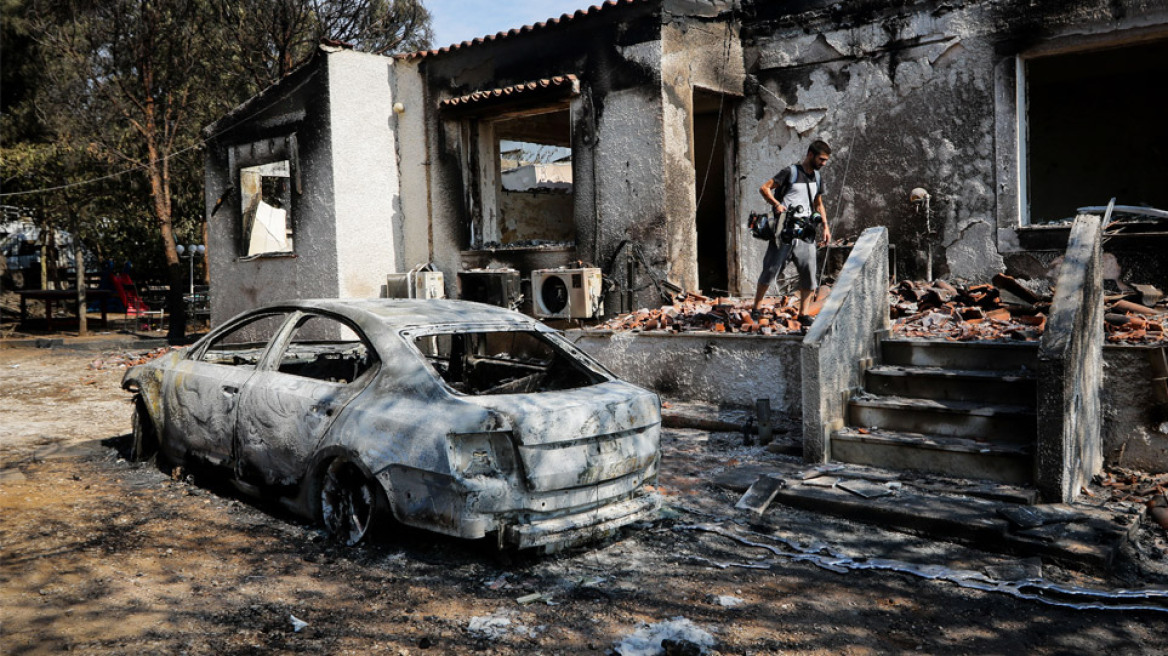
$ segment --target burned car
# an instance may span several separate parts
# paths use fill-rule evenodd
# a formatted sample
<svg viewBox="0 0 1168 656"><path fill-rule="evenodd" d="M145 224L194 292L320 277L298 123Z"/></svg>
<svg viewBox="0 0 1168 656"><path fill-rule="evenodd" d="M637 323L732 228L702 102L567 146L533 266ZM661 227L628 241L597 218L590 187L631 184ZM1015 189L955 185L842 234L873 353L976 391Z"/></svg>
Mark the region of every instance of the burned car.
<svg viewBox="0 0 1168 656"><path fill-rule="evenodd" d="M297 301L242 313L191 346L127 370L122 387L134 393L133 457L157 456L175 464L209 465L245 490L277 494L299 513L321 522L329 532L350 545L363 540L390 515L399 523L464 538L494 537L501 547L552 549L600 537L655 513L659 501L645 487L656 479L659 457L660 403L655 394L619 380L553 329L516 312L472 302L372 299Z"/></svg>

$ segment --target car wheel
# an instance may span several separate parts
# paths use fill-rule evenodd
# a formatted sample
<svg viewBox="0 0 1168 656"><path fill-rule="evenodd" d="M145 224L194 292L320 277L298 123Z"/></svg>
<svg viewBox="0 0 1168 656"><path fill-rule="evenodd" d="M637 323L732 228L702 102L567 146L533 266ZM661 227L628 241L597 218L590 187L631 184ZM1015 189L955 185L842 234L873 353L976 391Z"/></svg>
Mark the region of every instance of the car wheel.
<svg viewBox="0 0 1168 656"><path fill-rule="evenodd" d="M356 545L369 538L377 524L381 505L379 501L381 493L379 484L369 479L356 464L344 458L339 458L332 461L325 471L320 490L320 506L321 520L326 530L336 539L349 546Z"/></svg>
<svg viewBox="0 0 1168 656"><path fill-rule="evenodd" d="M132 437L129 447L127 459L132 462L146 461L155 456L158 450L158 439L145 402L140 396L136 396L134 402L134 410L132 418Z"/></svg>

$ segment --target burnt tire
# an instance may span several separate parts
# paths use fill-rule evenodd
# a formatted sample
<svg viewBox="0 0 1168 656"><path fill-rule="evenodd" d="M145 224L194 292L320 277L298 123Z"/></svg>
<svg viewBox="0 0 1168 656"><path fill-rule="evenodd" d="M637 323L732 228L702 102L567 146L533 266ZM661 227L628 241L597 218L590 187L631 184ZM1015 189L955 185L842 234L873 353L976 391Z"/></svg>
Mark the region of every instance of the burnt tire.
<svg viewBox="0 0 1168 656"><path fill-rule="evenodd" d="M369 541L382 522L383 494L380 484L366 476L361 468L347 458L338 458L331 461L324 471L320 486L320 520L326 530L332 537L348 546L352 546Z"/></svg>
<svg viewBox="0 0 1168 656"><path fill-rule="evenodd" d="M127 451L126 460L133 462L140 462L149 460L157 455L159 446L156 431L145 402L140 395L134 398L134 410L132 418L132 431L131 438Z"/></svg>

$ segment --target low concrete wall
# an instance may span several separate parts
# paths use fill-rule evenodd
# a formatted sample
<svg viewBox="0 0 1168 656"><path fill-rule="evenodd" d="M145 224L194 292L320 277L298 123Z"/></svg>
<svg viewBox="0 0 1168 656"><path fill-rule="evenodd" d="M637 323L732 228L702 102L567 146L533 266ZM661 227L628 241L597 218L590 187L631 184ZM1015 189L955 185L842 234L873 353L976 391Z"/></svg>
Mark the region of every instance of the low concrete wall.
<svg viewBox="0 0 1168 656"><path fill-rule="evenodd" d="M1102 452L1105 465L1133 468L1155 473L1168 472L1168 404L1159 396L1154 379L1160 377L1165 360L1166 347L1127 345L1105 345L1103 349L1102 432Z"/></svg>
<svg viewBox="0 0 1168 656"><path fill-rule="evenodd" d="M802 344L801 363L803 386L803 442L804 460L808 462L825 462L830 459L830 438L832 431L845 426L847 402L853 390L862 387L864 371L878 354L878 334L889 329L888 276L888 231L882 227L866 229L858 239L829 296Z"/></svg>
<svg viewBox="0 0 1168 656"><path fill-rule="evenodd" d="M1038 438L1035 461L1035 483L1043 500L1054 503L1071 501L1082 487L1102 467L1101 392L1103 377L1102 348L1103 344L1102 228L1100 216L1079 215L1074 222L1045 330L1039 348L1038 411Z"/></svg>
<svg viewBox="0 0 1168 656"><path fill-rule="evenodd" d="M619 332L604 330L571 330L566 333L569 339L623 379L673 398L704 401L724 405L753 406L756 399L769 398L773 409L795 415L801 411L801 381L799 350L802 338L797 336L763 336L715 333Z"/></svg>

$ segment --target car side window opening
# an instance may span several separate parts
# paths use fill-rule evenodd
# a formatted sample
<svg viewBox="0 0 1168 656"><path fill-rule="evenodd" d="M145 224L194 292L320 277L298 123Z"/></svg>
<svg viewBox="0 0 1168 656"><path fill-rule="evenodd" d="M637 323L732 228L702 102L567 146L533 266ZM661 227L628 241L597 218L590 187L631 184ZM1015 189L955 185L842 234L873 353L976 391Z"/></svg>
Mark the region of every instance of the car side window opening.
<svg viewBox="0 0 1168 656"><path fill-rule="evenodd" d="M449 386L459 393L473 395L516 394L572 389L596 384L605 380L553 345L546 337L535 331L483 331L418 336L413 343Z"/></svg>
<svg viewBox="0 0 1168 656"><path fill-rule="evenodd" d="M288 317L286 312L261 315L219 336L206 348L199 359L205 362L216 364L255 368L268 344Z"/></svg>
<svg viewBox="0 0 1168 656"><path fill-rule="evenodd" d="M292 336L281 356L278 368L279 372L317 380L347 384L355 380L368 370L375 362L373 351L354 329L335 318L319 315L307 315L299 320Z"/></svg>

